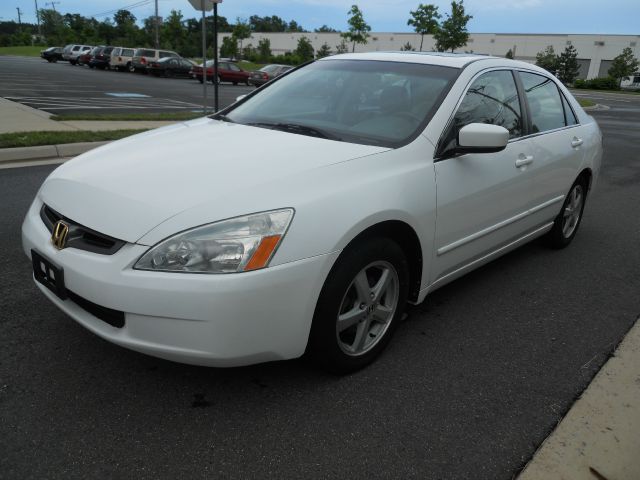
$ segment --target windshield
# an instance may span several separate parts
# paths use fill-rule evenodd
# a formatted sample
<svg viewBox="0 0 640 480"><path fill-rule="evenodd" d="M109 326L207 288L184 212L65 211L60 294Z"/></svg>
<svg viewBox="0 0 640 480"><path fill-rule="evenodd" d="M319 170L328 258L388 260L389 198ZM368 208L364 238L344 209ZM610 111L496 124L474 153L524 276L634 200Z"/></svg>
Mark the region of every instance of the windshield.
<svg viewBox="0 0 640 480"><path fill-rule="evenodd" d="M316 62L289 74L225 113L225 118L230 121L354 143L385 146L394 148L404 145L418 134L426 125L457 75L458 70L453 68L413 63L361 60L343 60L335 59Z"/></svg>
<svg viewBox="0 0 640 480"><path fill-rule="evenodd" d="M268 73L271 73L277 71L280 67L280 65L268 65L260 69L260 71Z"/></svg>

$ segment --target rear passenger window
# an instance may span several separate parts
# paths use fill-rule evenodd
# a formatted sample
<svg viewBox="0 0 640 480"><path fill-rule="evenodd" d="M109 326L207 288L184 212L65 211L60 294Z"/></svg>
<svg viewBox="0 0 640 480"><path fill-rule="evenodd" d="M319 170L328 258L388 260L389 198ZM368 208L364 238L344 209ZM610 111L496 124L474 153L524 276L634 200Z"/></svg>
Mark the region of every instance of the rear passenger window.
<svg viewBox="0 0 640 480"><path fill-rule="evenodd" d="M473 123L483 123L501 126L508 130L510 138L522 137L522 118L518 94L513 76L511 71L492 71L484 74L477 78L469 88L454 118L454 131L456 132L464 126Z"/></svg>
<svg viewBox="0 0 640 480"><path fill-rule="evenodd" d="M566 125L571 126L569 125L574 125L578 124L577 118L576 117L568 102L564 96L565 95L561 95L565 114Z"/></svg>
<svg viewBox="0 0 640 480"><path fill-rule="evenodd" d="M564 127L566 125L565 121L564 110L560 94L554 81L541 75L523 72L519 72L523 84L531 115L533 133L542 132Z"/></svg>
<svg viewBox="0 0 640 480"><path fill-rule="evenodd" d="M124 56L133 56L134 52L132 49L124 49L121 55Z"/></svg>

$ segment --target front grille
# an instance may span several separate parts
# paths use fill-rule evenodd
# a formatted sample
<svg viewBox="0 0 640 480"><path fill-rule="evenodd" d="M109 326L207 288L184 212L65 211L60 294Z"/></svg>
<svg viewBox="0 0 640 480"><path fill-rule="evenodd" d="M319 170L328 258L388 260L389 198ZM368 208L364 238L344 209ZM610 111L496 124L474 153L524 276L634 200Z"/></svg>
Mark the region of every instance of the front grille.
<svg viewBox="0 0 640 480"><path fill-rule="evenodd" d="M68 299L72 301L89 313L99 319L116 328L122 328L125 324L125 316L124 312L98 305L82 297L67 289L66 291Z"/></svg>
<svg viewBox="0 0 640 480"><path fill-rule="evenodd" d="M40 213L40 217L49 231L53 232L54 225L61 220L65 222L69 228L66 245L67 248L74 248L104 255L111 255L118 251L126 242L95 231L87 227L81 225L68 218L63 216L43 203Z"/></svg>

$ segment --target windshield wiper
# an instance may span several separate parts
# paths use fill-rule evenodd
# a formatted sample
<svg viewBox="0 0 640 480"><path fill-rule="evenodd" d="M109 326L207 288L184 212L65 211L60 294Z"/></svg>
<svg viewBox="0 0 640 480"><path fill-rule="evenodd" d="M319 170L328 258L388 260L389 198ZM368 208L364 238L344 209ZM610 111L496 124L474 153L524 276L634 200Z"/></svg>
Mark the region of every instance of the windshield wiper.
<svg viewBox="0 0 640 480"><path fill-rule="evenodd" d="M323 130L313 127L305 125L292 123L281 123L259 122L253 122L246 125L268 128L285 131L292 133L300 134L320 138L340 141L342 139Z"/></svg>
<svg viewBox="0 0 640 480"><path fill-rule="evenodd" d="M214 115L211 117L209 117L216 120L220 120L222 121L231 123L235 123L234 120L233 120L227 116L222 114L216 114L218 115Z"/></svg>

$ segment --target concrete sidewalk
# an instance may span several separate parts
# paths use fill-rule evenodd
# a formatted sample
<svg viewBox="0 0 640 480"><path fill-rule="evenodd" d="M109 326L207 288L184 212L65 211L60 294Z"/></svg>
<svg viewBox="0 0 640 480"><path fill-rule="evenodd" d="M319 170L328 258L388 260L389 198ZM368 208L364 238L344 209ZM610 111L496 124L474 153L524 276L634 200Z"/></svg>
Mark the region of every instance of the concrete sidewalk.
<svg viewBox="0 0 640 480"><path fill-rule="evenodd" d="M41 131L100 131L130 129L151 129L176 123L176 121L95 121L84 120L66 121L55 121L50 119L52 114L23 105L0 97L0 134ZM0 164L37 160L45 160L75 156L102 145L108 142L83 142L68 144L10 148L0 148Z"/></svg>
<svg viewBox="0 0 640 480"><path fill-rule="evenodd" d="M64 121L55 121L50 119L52 114L23 105L0 97L0 133L7 133L37 131L68 131L87 130L94 131L107 130L155 128L174 123L175 121Z"/></svg>
<svg viewBox="0 0 640 480"><path fill-rule="evenodd" d="M640 320L637 320L622 342L554 431L545 441L521 474L517 480L631 480L640 479Z"/></svg>

